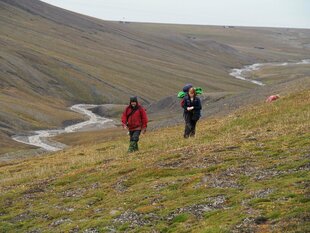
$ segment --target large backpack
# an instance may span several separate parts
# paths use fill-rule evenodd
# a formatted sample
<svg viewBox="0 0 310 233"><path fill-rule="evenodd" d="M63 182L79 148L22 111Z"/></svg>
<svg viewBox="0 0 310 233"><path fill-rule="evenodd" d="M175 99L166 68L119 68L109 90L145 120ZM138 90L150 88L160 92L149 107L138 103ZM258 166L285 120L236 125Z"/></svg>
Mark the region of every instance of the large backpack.
<svg viewBox="0 0 310 233"><path fill-rule="evenodd" d="M188 93L189 89L193 87L193 85L191 84L186 84L183 88L183 92Z"/></svg>
<svg viewBox="0 0 310 233"><path fill-rule="evenodd" d="M183 98L180 103L182 109L184 106L185 100L183 99L185 98Z"/></svg>
<svg viewBox="0 0 310 233"><path fill-rule="evenodd" d="M194 87L193 86L192 84L187 84L183 87L183 91L178 93L178 98L182 98L181 102L180 103L180 104L183 109L184 103L184 98L187 94L190 88Z"/></svg>
<svg viewBox="0 0 310 233"><path fill-rule="evenodd" d="M177 96L177 97L182 99L180 103L180 104L183 109L184 105L184 98L187 94L189 90L192 86L191 84L187 84L183 87L183 91L179 92ZM203 93L202 88L198 87L193 88L195 89L197 95L201 94Z"/></svg>

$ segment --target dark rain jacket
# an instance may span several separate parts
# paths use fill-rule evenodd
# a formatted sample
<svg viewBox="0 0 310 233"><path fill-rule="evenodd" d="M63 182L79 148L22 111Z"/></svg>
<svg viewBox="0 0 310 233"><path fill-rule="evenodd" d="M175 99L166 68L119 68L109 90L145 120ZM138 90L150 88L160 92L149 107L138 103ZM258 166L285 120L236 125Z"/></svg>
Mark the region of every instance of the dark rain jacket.
<svg viewBox="0 0 310 233"><path fill-rule="evenodd" d="M192 102L189 96L190 95L188 95L184 97L184 106L183 104L184 111L184 115L186 119L190 119L194 121L198 121L201 116L201 110L202 108L200 98L196 96ZM187 110L187 107L194 107L194 109L190 111Z"/></svg>

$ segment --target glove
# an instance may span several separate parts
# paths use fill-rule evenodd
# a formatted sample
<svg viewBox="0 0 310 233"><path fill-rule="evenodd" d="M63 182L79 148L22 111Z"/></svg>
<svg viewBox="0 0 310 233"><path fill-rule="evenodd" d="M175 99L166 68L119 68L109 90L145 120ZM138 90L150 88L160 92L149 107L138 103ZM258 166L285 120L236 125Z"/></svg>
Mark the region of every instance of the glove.
<svg viewBox="0 0 310 233"><path fill-rule="evenodd" d="M192 107L187 107L187 110L190 111L194 109L193 105Z"/></svg>

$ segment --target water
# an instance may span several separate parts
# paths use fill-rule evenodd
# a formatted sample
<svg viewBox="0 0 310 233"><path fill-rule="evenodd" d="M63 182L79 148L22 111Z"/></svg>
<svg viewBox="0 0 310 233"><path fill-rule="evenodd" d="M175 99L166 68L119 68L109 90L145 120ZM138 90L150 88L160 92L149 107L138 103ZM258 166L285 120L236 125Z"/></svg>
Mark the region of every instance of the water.
<svg viewBox="0 0 310 233"><path fill-rule="evenodd" d="M310 59L305 59L299 62L293 62L275 63L258 63L251 65L247 65L240 69L236 68L231 70L230 75L238 79L245 80L243 81L248 81L257 85L264 86L265 84L259 81L246 78L244 74L258 70L266 66L282 66L297 65L301 65L310 64Z"/></svg>
<svg viewBox="0 0 310 233"><path fill-rule="evenodd" d="M89 117L89 120L66 127L64 129L46 130L42 130L34 131L32 135L28 136L13 136L12 139L19 142L30 145L36 146L48 151L56 151L64 149L67 146L61 143L48 140L48 138L56 136L65 133L69 133L73 132L84 131L92 129L101 129L106 128L115 127L113 120L99 116L95 114L88 109L98 106L99 105L81 104L76 104L78 105L73 105L70 109L76 112L80 113Z"/></svg>

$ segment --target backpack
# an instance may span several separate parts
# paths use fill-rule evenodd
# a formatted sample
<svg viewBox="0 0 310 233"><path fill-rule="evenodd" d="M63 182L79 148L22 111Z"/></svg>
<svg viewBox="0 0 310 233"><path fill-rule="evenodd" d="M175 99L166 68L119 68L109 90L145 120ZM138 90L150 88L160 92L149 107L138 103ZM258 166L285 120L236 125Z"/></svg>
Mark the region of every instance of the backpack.
<svg viewBox="0 0 310 233"><path fill-rule="evenodd" d="M183 88L183 92L188 93L189 89L193 87L193 85L191 84L186 84Z"/></svg>
<svg viewBox="0 0 310 233"><path fill-rule="evenodd" d="M180 104L183 109L185 102L184 98L183 98L180 103Z"/></svg>
<svg viewBox="0 0 310 233"><path fill-rule="evenodd" d="M180 103L180 104L183 109L184 103L184 98L187 94L190 88L194 87L193 86L192 84L186 84L183 88L183 89L182 91L178 93L178 98L182 98L181 102Z"/></svg>
<svg viewBox="0 0 310 233"><path fill-rule="evenodd" d="M193 86L190 84L188 84L183 87L183 91L179 92L177 96L178 98L182 98L182 99L180 103L180 104L183 109L184 105L184 98L187 94L188 90ZM197 95L202 94L203 92L201 87L197 87L193 88L195 89Z"/></svg>

